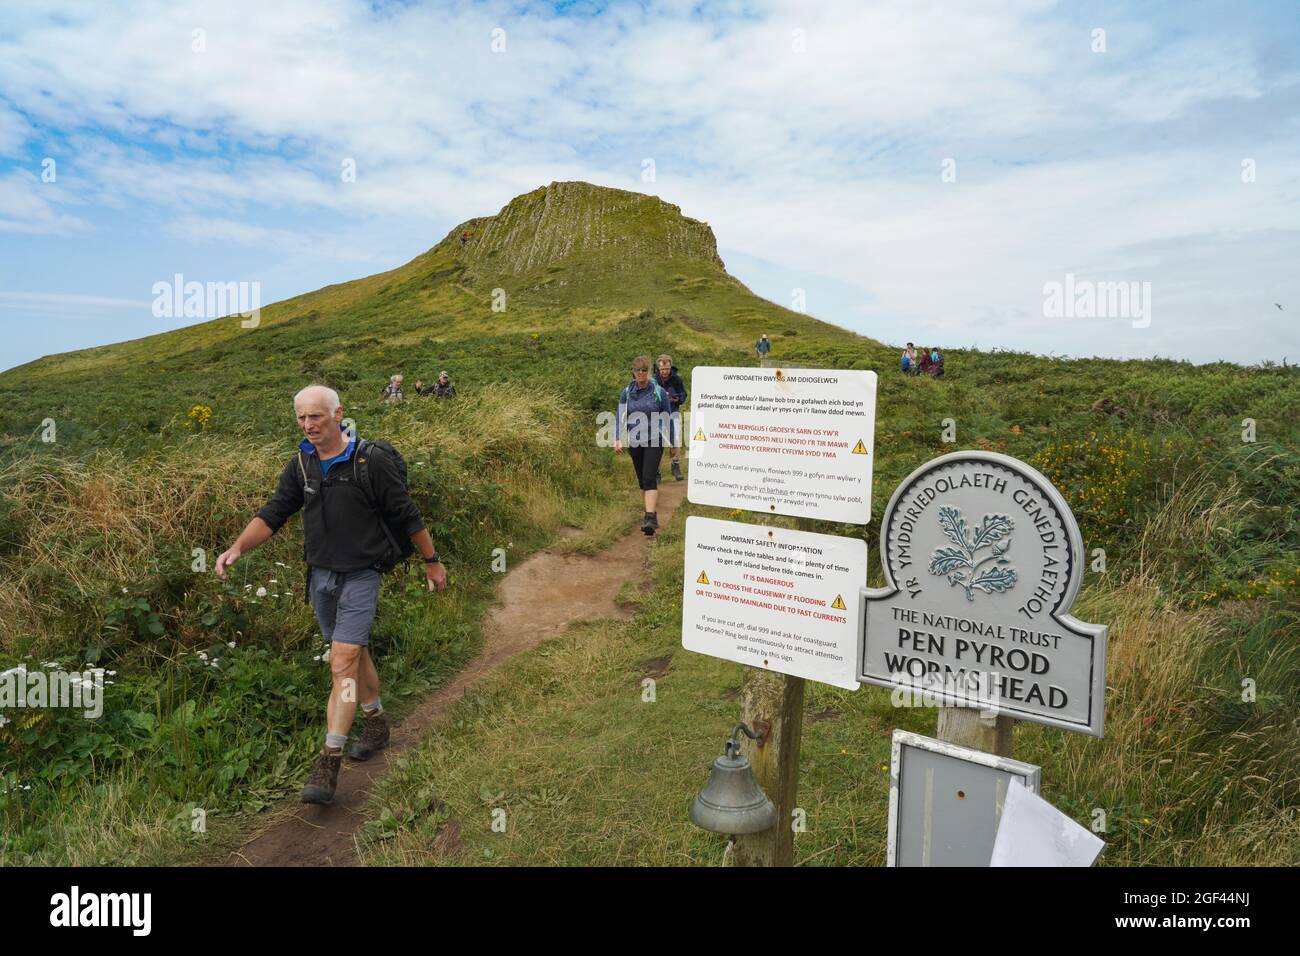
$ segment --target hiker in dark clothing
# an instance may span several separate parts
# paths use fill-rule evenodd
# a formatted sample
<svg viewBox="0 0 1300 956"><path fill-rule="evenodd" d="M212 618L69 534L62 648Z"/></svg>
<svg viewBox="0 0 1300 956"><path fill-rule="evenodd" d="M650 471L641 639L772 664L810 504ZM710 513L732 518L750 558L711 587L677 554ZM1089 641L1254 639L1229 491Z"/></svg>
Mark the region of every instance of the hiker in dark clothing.
<svg viewBox="0 0 1300 956"><path fill-rule="evenodd" d="M626 433L628 449L644 499L645 511L641 529L648 536L653 535L658 527L657 514L658 475L664 446L670 444L672 407L668 391L652 380L650 358L643 355L632 360L633 380L621 391L615 418L615 452L621 453L624 447L622 439Z"/></svg>
<svg viewBox="0 0 1300 956"><path fill-rule="evenodd" d="M930 349L924 348L921 351L921 358L918 367L919 374L924 375L929 374L929 370L932 364Z"/></svg>
<svg viewBox="0 0 1300 956"><path fill-rule="evenodd" d="M680 450L682 439L681 407L686 400L687 392L683 381L669 355L661 354L656 361L657 374L655 380L669 395L672 411L670 443L671 469L674 478L678 481L684 480L680 467Z"/></svg>
<svg viewBox="0 0 1300 956"><path fill-rule="evenodd" d="M766 335L762 334L755 346L755 350L758 355L760 363L766 359L771 349L771 344Z"/></svg>
<svg viewBox="0 0 1300 956"><path fill-rule="evenodd" d="M927 356L929 363L926 373L936 378L941 378L944 374L944 362L942 354L937 347L933 347L929 352Z"/></svg>
<svg viewBox="0 0 1300 956"><path fill-rule="evenodd" d="M435 384L426 388L419 382L415 383L417 394L428 397L430 396L443 399L456 398L456 388L450 383L448 371L443 370Z"/></svg>
<svg viewBox="0 0 1300 956"><path fill-rule="evenodd" d="M304 555L308 568L308 595L329 648L332 688L327 707L327 735L302 794L303 802L328 804L333 798L344 747L359 703L365 716L363 734L348 752L353 759L366 760L388 744L389 728L379 696L379 678L367 646L379 596L382 570L394 566L405 553L395 534L401 533L425 558L429 590L445 590L446 573L421 516L406 487L400 456L388 444L365 441L344 429L342 408L335 390L317 384L303 389L294 398L295 413L305 438L283 468L274 495L249 522L232 546L218 557L215 568L220 579L241 556L264 543L298 511L303 511Z"/></svg>

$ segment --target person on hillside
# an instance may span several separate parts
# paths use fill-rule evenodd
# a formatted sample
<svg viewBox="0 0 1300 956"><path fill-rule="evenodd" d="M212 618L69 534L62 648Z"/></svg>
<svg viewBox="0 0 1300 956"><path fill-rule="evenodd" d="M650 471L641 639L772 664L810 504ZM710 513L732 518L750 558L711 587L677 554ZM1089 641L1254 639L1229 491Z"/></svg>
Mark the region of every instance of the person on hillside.
<svg viewBox="0 0 1300 956"><path fill-rule="evenodd" d="M293 403L298 425L305 437L281 471L276 492L248 523L232 546L218 557L214 570L223 580L229 567L270 538L295 512L302 510L308 594L324 639L330 642L329 659L333 683L326 710L328 733L300 797L305 803L327 804L333 800L344 747L359 703L364 716L364 731L348 752L354 760L366 760L388 745L390 730L380 699L378 674L367 646L380 592L381 568L388 567L402 555L395 534L405 534L424 557L429 588L442 593L447 585L446 573L419 511L408 493L392 447L365 441L343 429L343 411L336 390L316 384L298 391Z"/></svg>
<svg viewBox="0 0 1300 956"><path fill-rule="evenodd" d="M446 370L442 370L436 383L426 392L435 398L446 399L456 398L456 391L449 378L449 374Z"/></svg>
<svg viewBox="0 0 1300 956"><path fill-rule="evenodd" d="M906 374L916 374L919 370L917 367L917 354L913 343L908 342L906 347L901 357L901 370Z"/></svg>
<svg viewBox="0 0 1300 956"><path fill-rule="evenodd" d="M929 374L929 370L932 362L930 350L926 348L922 348L920 361L917 367L918 374L925 375Z"/></svg>
<svg viewBox="0 0 1300 956"><path fill-rule="evenodd" d="M652 536L658 527L657 512L658 477L664 445L670 443L671 400L667 391L652 379L650 358L641 354L634 359L632 365L633 380L621 391L615 418L615 451L620 454L624 450L623 435L627 436L627 448L644 498L645 512L641 528L647 536Z"/></svg>
<svg viewBox="0 0 1300 956"><path fill-rule="evenodd" d="M460 244L462 248L466 245L471 235L468 231L463 231L460 237Z"/></svg>
<svg viewBox="0 0 1300 956"><path fill-rule="evenodd" d="M932 347L928 356L930 361L927 373L933 377L940 378L944 376L944 364L943 355L937 347Z"/></svg>
<svg viewBox="0 0 1300 956"><path fill-rule="evenodd" d="M767 357L771 350L771 344L766 335L762 334L757 342L755 346L755 350L758 355L760 363Z"/></svg>
<svg viewBox="0 0 1300 956"><path fill-rule="evenodd" d="M381 399L390 402L399 402L404 400L404 393L402 388L403 376L399 374L395 374L390 377L389 383L381 389Z"/></svg>
<svg viewBox="0 0 1300 956"><path fill-rule="evenodd" d="M447 399L456 397L455 387L450 383L448 371L442 370L436 383L427 387L421 382L417 382L415 387L417 394L427 397L434 397Z"/></svg>
<svg viewBox="0 0 1300 956"><path fill-rule="evenodd" d="M686 400L687 392L683 381L669 355L661 354L656 361L657 374L656 381L669 395L672 410L670 442L671 472L677 481L684 480L680 465L680 449L682 442L681 407Z"/></svg>

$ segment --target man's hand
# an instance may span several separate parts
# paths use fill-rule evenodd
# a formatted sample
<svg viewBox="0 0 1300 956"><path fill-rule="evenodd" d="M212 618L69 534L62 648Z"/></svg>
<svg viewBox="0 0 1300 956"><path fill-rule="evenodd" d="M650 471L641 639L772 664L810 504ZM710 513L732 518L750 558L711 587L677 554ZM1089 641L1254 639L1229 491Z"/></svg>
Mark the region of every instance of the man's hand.
<svg viewBox="0 0 1300 956"><path fill-rule="evenodd" d="M426 577L431 590L435 590L440 593L446 590L447 582L447 575L445 566L440 562L430 564L426 564Z"/></svg>
<svg viewBox="0 0 1300 956"><path fill-rule="evenodd" d="M224 580L226 577L226 569L235 562L242 556L242 552L237 543L221 554L217 559L215 567L215 571L218 577Z"/></svg>
<svg viewBox="0 0 1300 956"><path fill-rule="evenodd" d="M622 444L620 440L616 439L614 444L614 448L617 453L622 453L623 449Z"/></svg>

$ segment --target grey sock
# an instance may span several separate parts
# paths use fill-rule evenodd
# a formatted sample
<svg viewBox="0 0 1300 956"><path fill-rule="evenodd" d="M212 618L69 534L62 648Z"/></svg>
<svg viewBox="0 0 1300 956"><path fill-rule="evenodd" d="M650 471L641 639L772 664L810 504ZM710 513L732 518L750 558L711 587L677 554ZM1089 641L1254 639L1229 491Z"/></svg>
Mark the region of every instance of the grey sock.
<svg viewBox="0 0 1300 956"><path fill-rule="evenodd" d="M383 715L384 711L380 698L376 698L372 703L366 704L362 704L361 708L364 714L368 717Z"/></svg>
<svg viewBox="0 0 1300 956"><path fill-rule="evenodd" d="M326 737L325 746L328 750L341 751L346 744L347 740L347 734L337 734L327 733Z"/></svg>

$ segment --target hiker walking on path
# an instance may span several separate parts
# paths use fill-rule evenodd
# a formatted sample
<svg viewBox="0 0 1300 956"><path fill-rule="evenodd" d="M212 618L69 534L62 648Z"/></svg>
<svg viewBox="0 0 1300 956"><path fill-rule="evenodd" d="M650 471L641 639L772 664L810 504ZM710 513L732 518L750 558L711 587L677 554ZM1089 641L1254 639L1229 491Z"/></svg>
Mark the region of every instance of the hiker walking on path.
<svg viewBox="0 0 1300 956"><path fill-rule="evenodd" d="M438 380L434 385L424 388L420 382L416 383L417 394L444 399L456 398L456 388L450 383L449 374L445 369L440 374Z"/></svg>
<svg viewBox="0 0 1300 956"><path fill-rule="evenodd" d="M671 471L677 481L684 480L680 465L680 451L682 439L681 407L686 400L687 392L683 381L669 355L661 354L656 361L657 375L655 380L669 395L672 412L670 423L671 434L669 447L671 459Z"/></svg>
<svg viewBox="0 0 1300 956"><path fill-rule="evenodd" d="M757 342L755 346L755 350L758 355L760 365L766 358L771 349L771 344L766 335L762 334Z"/></svg>
<svg viewBox="0 0 1300 956"><path fill-rule="evenodd" d="M634 359L632 365L633 380L620 393L615 421L615 451L620 454L624 448L622 437L627 434L627 448L644 498L645 512L641 528L647 536L653 535L658 527L657 515L658 477L664 445L670 442L671 402L668 392L651 378L651 364L648 356L642 355Z"/></svg>
<svg viewBox="0 0 1300 956"><path fill-rule="evenodd" d="M415 548L424 556L429 589L441 592L446 588L446 573L418 509L407 491L405 465L393 446L347 435L337 391L315 384L303 389L294 398L295 415L305 438L283 468L274 495L249 522L232 546L218 557L214 570L224 580L227 568L270 538L295 512L302 510L308 594L325 640L330 642L329 661L332 677L325 742L302 792L302 802L328 804L333 798L344 747L359 703L365 717L363 733L348 753L355 760L366 760L388 744L389 728L380 699L378 674L367 646L380 592L381 572L396 566Z"/></svg>
<svg viewBox="0 0 1300 956"><path fill-rule="evenodd" d="M390 377L389 383L381 389L380 398L386 401L393 402L403 401L404 397L404 393L402 388L403 376L399 374L395 374Z"/></svg>

